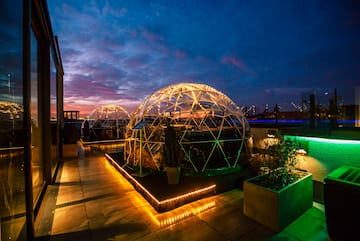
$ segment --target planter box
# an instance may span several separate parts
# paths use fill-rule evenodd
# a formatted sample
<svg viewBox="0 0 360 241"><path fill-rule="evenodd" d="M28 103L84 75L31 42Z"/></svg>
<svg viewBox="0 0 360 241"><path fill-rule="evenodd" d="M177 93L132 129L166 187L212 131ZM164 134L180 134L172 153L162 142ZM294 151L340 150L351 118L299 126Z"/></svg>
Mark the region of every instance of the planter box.
<svg viewBox="0 0 360 241"><path fill-rule="evenodd" d="M331 240L360 240L359 225L360 210L359 206L360 202L360 168L349 166L341 166L326 176L324 188L324 201L327 229Z"/></svg>
<svg viewBox="0 0 360 241"><path fill-rule="evenodd" d="M244 201L244 214L254 220L268 227L276 232L280 231L300 216L312 206L313 198L313 192L312 173L306 173L305 176L286 187L278 191L276 191L251 183L255 179L260 177L258 176L252 178L244 181L243 185Z"/></svg>

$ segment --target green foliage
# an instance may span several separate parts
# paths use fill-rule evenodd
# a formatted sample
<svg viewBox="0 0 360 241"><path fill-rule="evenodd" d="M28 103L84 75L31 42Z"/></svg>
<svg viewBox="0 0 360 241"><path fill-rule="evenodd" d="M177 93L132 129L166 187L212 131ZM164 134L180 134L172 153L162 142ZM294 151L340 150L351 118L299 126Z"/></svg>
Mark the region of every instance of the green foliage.
<svg viewBox="0 0 360 241"><path fill-rule="evenodd" d="M251 159L251 162L256 164L259 168L259 174L265 174L260 176L256 180L255 179L256 183L265 187L270 188L274 190L279 190L288 185L294 182L300 178L299 172L295 172L295 166L297 163L297 155L296 151L301 148L300 144L296 140L286 139L284 140L282 136L278 136L279 142L276 144L269 146L261 153L254 154Z"/></svg>

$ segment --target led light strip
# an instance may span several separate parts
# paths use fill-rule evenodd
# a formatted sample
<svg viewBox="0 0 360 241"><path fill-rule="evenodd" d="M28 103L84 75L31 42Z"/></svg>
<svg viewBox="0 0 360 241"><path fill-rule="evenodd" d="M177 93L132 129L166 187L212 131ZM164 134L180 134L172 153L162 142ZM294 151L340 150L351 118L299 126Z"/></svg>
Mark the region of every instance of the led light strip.
<svg viewBox="0 0 360 241"><path fill-rule="evenodd" d="M135 182L137 186L138 186L154 201L158 204L160 204L160 202L146 189L134 178L127 172L116 162L106 153L105 154L105 155L118 170L120 170L121 173L127 176L127 178L128 178Z"/></svg>
<svg viewBox="0 0 360 241"><path fill-rule="evenodd" d="M0 148L0 151L5 151L18 150L22 150L25 148L23 147L9 147L5 148Z"/></svg>
<svg viewBox="0 0 360 241"><path fill-rule="evenodd" d="M215 191L216 185L214 184L210 186L191 192L172 198L163 200L164 201L159 201L145 188L133 177L128 173L116 162L106 153L105 152L105 156L106 156L108 160L110 160L113 165L120 170L121 173L125 175L134 182L135 182L138 187L142 189L157 205L160 205L173 202L177 200L184 199L190 197L195 196L202 193L204 194L209 192L211 191Z"/></svg>
<svg viewBox="0 0 360 241"><path fill-rule="evenodd" d="M192 196L196 196L196 194L205 193L207 193L207 191L215 190L216 186L215 184L210 186L209 186L205 188L201 189L191 192L185 194L172 198L161 201L160 200L160 204L168 203L177 200Z"/></svg>
<svg viewBox="0 0 360 241"><path fill-rule="evenodd" d="M326 143L337 144L360 144L360 141L358 140L350 140L340 139L322 138L315 137L297 136L285 135L285 138L288 137L297 139L302 140L300 139L305 140L314 141Z"/></svg>
<svg viewBox="0 0 360 241"><path fill-rule="evenodd" d="M122 145L124 145L124 142L127 140L125 139L120 139L112 140L108 140L92 141L86 142L81 139L80 138L80 142L84 145L98 144L111 143Z"/></svg>
<svg viewBox="0 0 360 241"><path fill-rule="evenodd" d="M191 208L191 209L182 213L165 219L158 222L159 226L162 227L168 226L185 219L190 216L192 216L198 214L215 206L215 201L213 201L200 206L195 208Z"/></svg>

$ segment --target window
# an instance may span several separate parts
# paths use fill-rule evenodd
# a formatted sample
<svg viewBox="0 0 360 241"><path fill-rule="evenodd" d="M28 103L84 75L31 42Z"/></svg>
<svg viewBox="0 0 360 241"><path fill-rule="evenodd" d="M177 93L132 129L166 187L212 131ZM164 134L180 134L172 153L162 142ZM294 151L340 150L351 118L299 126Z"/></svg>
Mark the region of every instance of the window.
<svg viewBox="0 0 360 241"><path fill-rule="evenodd" d="M58 155L59 151L58 147L59 137L59 131L57 116L58 113L57 108L57 71L56 66L54 62L54 58L53 51L50 51L50 115L51 133L50 131L51 138L50 136L51 142L50 148L51 168L51 175L54 175L55 173L56 166L58 161Z"/></svg>
<svg viewBox="0 0 360 241"><path fill-rule="evenodd" d="M23 0L16 0L12 1L0 1L1 14L0 29L1 42L0 47L0 240L25 240L25 238L19 235L25 224L25 187L24 164L24 129L23 114L24 110L23 99L23 20Z"/></svg>
<svg viewBox="0 0 360 241"><path fill-rule="evenodd" d="M39 43L37 38L32 28L31 35L31 61L30 66L31 70L30 103L31 127L31 158L33 190L33 199L34 205L39 196L44 182L43 173L42 148L41 131L39 105L39 47Z"/></svg>

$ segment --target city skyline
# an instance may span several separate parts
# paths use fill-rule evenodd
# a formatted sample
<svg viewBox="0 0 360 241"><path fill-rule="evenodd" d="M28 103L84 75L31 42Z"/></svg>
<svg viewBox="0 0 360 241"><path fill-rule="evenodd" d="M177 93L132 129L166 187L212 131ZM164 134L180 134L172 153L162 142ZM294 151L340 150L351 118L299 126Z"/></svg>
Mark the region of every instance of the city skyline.
<svg viewBox="0 0 360 241"><path fill-rule="evenodd" d="M157 90L172 84L187 82L207 84L224 93L240 106L257 105L260 112L268 103L271 110L277 104L285 110L295 110L292 103L300 104L302 96L314 93L320 96L333 93L335 88L343 104L354 104L354 88L359 85L360 67L360 4L355 1L310 1L274 2L252 1L248 2L236 1L183 1L179 2L159 1L65 1L56 0L48 2L50 15L55 35L59 36L60 47L64 68L64 100L65 110L76 109L84 116L100 104L118 104L132 111L147 97Z"/></svg>

